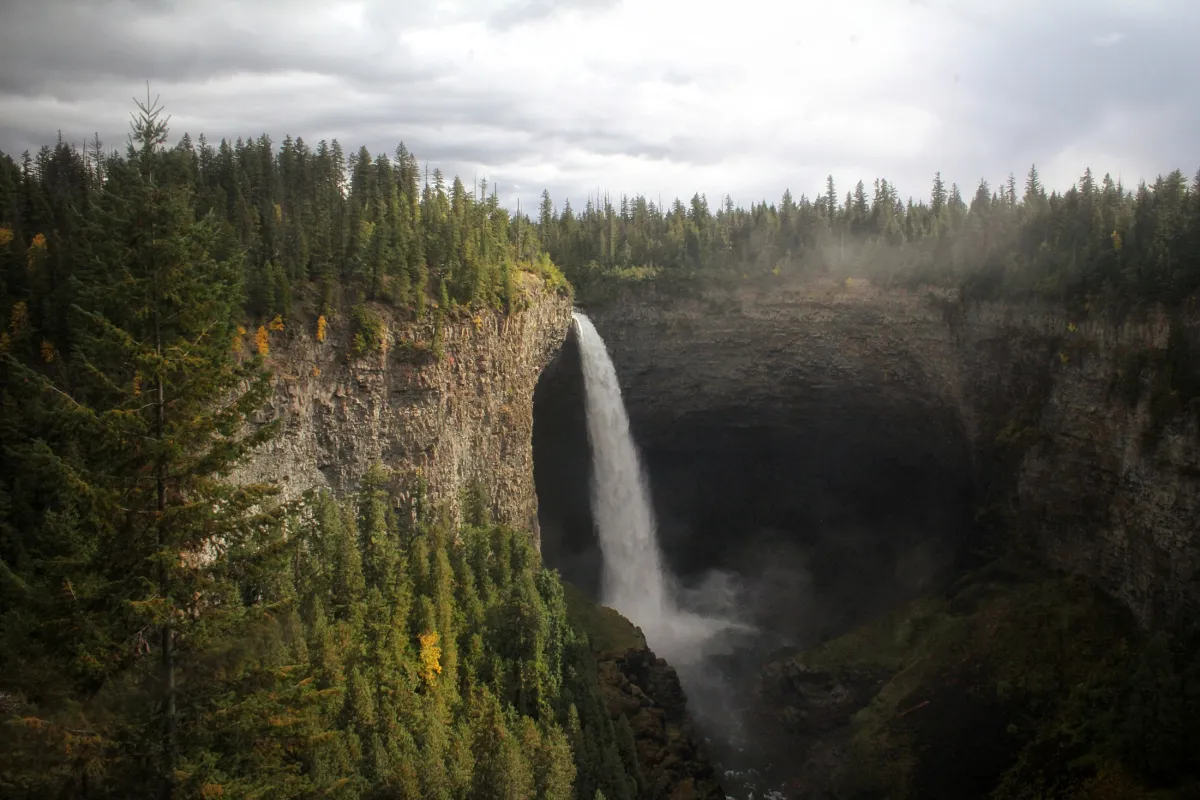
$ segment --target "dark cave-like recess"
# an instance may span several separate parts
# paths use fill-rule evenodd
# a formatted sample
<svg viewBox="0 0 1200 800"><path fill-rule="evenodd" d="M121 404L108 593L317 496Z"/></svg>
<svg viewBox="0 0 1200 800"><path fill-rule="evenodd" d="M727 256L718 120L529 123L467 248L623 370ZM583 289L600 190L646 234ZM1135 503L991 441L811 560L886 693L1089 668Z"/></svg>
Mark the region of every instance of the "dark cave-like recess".
<svg viewBox="0 0 1200 800"><path fill-rule="evenodd" d="M741 617L796 644L811 644L925 590L944 573L972 536L972 476L967 440L952 413L915 395L907 404L849 387L841 394L835 384L824 386L819 404L802 387L784 386L772 409L711 407L697 413L694 397L687 416L640 419L630 399L631 425L650 481L664 554L672 570L702 604L718 602L712 570L731 576ZM535 392L533 446L543 557L570 581L595 598L599 589L600 559L589 508L589 450L578 348L573 331L553 363L545 370ZM807 398L789 412L788 391ZM655 398L658 409L670 398Z"/></svg>

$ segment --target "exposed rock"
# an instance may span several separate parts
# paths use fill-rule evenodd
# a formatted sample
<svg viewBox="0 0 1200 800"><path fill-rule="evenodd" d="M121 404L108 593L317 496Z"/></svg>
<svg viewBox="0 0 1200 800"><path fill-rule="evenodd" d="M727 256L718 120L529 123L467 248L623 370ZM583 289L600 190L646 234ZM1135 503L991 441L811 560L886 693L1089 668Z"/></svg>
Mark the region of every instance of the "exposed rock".
<svg viewBox="0 0 1200 800"><path fill-rule="evenodd" d="M431 499L456 509L459 490L477 480L489 494L494 519L537 532L537 505L532 468L532 396L538 376L564 340L570 324L571 305L565 296L544 291L534 276L523 273L530 302L526 308L507 316L489 311L448 321L443 331L444 357L438 360L429 352L435 334L431 320L420 324L398 322L383 305L373 309L386 321L383 350L354 360L349 355L354 329L346 316L330 321L325 342L316 341L314 320L291 323L286 342L272 342L269 362L278 376L272 411L285 419L285 430L237 474L238 479L277 482L289 498L312 488L327 487L339 492L354 489L365 470L376 461L399 471L401 479L423 476Z"/></svg>
<svg viewBox="0 0 1200 800"><path fill-rule="evenodd" d="M882 669L854 668L837 673L815 669L796 659L785 659L766 663L761 676L758 699L764 708L772 709L783 729L792 736L803 737L823 734L839 726L846 725L854 713L866 706L890 676Z"/></svg>
<svg viewBox="0 0 1200 800"><path fill-rule="evenodd" d="M711 764L699 750L692 725L686 710L686 698L675 670L646 647L617 653L599 655L599 681L607 707L614 720L623 715L627 719L633 732L640 767L651 797L666 800L723 800L724 795Z"/></svg>
<svg viewBox="0 0 1200 800"><path fill-rule="evenodd" d="M910 292L830 282L773 283L710 289L686 296L641 290L588 312L611 350L639 443L648 448L680 445L666 440L689 419L697 422L692 432L755 425L777 433L803 429L825 458L847 449L869 467L872 457L916 451L951 464L964 446L977 491L993 511L1004 513L1024 539L1051 564L1088 576L1129 607L1143 624L1174 621L1200 611L1200 454L1194 417L1183 414L1162 426L1155 441L1147 440L1155 392L1145 390L1159 379L1172 322L1164 312L1151 312L1116 323L1031 303L962 304L947 292ZM1130 354L1149 354L1138 375L1130 375ZM1183 331L1187 340L1196 341L1195 325ZM810 438L825 426L833 435Z"/></svg>

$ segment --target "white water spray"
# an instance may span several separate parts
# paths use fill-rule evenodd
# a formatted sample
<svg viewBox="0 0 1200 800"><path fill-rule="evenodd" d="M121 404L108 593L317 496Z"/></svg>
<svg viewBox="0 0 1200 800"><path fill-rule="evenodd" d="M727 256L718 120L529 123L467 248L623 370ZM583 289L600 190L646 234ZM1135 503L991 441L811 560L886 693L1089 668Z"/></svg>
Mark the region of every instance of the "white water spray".
<svg viewBox="0 0 1200 800"><path fill-rule="evenodd" d="M664 568L648 486L632 436L615 369L604 343L589 318L577 311L575 317L585 388L588 436L592 455L592 512L598 531L603 561L602 601L641 627L650 647L679 666L698 660L711 640L722 630L744 626L687 612L678 607L675 586Z"/></svg>

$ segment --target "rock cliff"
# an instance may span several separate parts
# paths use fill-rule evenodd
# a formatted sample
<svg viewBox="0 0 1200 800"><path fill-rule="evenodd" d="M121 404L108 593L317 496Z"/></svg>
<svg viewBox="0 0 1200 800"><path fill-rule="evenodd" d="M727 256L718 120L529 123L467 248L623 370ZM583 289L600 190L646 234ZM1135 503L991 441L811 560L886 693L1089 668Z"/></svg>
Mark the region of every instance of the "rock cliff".
<svg viewBox="0 0 1200 800"><path fill-rule="evenodd" d="M272 338L268 360L277 381L270 414L284 418L284 430L243 468L237 478L278 483L288 498L317 487L351 491L367 467L378 461L398 472L398 484L409 486L418 475L426 480L430 499L457 511L459 491L474 483L484 488L495 520L537 532L537 502L533 481L531 440L533 391L539 375L561 345L570 325L571 305L566 296L545 291L536 277L523 272L524 308L509 315L487 312L448 320L439 335L432 322L398 322L383 305L372 309L382 323L379 349L356 359L351 356L355 325L346 315L328 322L323 342L316 337L317 320L300 320ZM434 354L439 337L443 355Z"/></svg>
<svg viewBox="0 0 1200 800"><path fill-rule="evenodd" d="M1097 315L1071 316L1059 308L1019 303L965 304L946 292L904 292L851 281L749 284L671 295L640 291L588 311L613 355L638 440L649 451L682 451L740 430L761 429L763 440L789 440L789 450L812 449L818 474L849 458L852 471L867 472L890 460L915 470L924 459L927 483L969 476L974 505L997 514L1050 564L1087 576L1129 607L1143 624L1170 623L1200 610L1200 453L1194 416L1177 406L1189 398L1171 390L1170 368L1196 338L1196 327L1157 311L1111 323ZM880 479L902 481L902 469Z"/></svg>

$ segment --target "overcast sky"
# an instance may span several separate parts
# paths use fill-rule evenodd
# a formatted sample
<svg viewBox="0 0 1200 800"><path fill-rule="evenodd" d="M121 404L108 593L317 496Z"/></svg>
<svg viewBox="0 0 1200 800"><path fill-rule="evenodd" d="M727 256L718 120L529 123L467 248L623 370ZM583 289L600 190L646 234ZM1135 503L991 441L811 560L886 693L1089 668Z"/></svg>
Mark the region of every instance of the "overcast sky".
<svg viewBox="0 0 1200 800"><path fill-rule="evenodd" d="M1120 175L1130 185L1177 167L1191 175L1200 164L1200 3L1196 0L727 0L410 0L350 2L286 0L0 0L0 150L16 155L62 136L79 144L97 131L106 144L123 148L133 95L144 96L146 79L172 115L172 137L299 136L311 143L337 137L345 148L391 153L401 139L423 160L469 182L477 175L498 183L504 203L532 203L544 188L580 207L595 190L685 199L700 190L715 204L726 192L739 202L821 192L825 175L833 173L841 195L860 178L887 177L906 195L926 196L935 169L970 192L982 176L994 184L1036 162L1047 184L1066 189L1086 166Z"/></svg>

